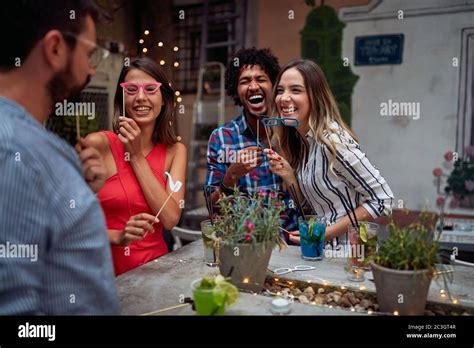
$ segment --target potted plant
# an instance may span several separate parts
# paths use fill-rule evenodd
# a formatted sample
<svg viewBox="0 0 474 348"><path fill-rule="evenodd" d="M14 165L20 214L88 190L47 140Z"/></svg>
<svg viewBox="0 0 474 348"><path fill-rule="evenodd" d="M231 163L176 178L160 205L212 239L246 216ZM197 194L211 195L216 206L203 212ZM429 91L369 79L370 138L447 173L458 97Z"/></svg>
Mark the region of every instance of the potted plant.
<svg viewBox="0 0 474 348"><path fill-rule="evenodd" d="M381 312L397 313L401 315L423 315L431 282L435 273L435 264L439 262L437 253L439 245L438 241L433 238L435 214L422 213L417 221L404 228L397 226L391 216L387 228L390 233L389 238L379 244L378 253L371 256L371 267L374 277L378 302ZM442 277L446 284L445 273Z"/></svg>
<svg viewBox="0 0 474 348"><path fill-rule="evenodd" d="M282 247L287 245L280 235L279 227L281 223L281 215L286 207L276 192L259 191L248 195L236 189L232 195L223 195L218 202L219 213L214 220L213 228L219 245L218 254L220 271L223 276L230 277L232 283L243 290L259 291L263 288L265 277L272 250L276 244Z"/></svg>

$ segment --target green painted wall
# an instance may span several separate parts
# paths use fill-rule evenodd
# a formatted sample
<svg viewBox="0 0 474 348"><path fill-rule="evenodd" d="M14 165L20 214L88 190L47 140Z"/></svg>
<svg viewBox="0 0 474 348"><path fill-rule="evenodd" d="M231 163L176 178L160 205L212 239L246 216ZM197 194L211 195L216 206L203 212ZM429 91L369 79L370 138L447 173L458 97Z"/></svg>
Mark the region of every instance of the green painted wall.
<svg viewBox="0 0 474 348"><path fill-rule="evenodd" d="M317 63L325 73L328 82L337 102L344 121L349 125L351 124L351 98L354 86L359 77L352 73L350 66L344 66L344 62L341 56L342 36L342 31L345 24L338 19L336 11L331 7L323 5L315 8L307 16L305 25L301 33L302 58L309 59Z"/></svg>

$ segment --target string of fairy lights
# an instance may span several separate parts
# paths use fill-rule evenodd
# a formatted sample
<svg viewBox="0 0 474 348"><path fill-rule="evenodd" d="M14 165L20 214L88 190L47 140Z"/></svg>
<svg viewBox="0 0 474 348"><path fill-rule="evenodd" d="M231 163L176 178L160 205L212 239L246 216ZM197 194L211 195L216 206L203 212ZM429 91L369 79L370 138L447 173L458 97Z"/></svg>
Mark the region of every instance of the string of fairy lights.
<svg viewBox="0 0 474 348"><path fill-rule="evenodd" d="M329 281L319 277L311 276L313 279L300 280L300 282L305 282L310 285L313 284L333 287L338 288L342 291L349 290L358 290L363 292L368 290L365 285L360 285L357 287L354 285L348 286L343 283L339 281ZM439 297L435 296L434 299L439 300L442 302L455 305L459 305L459 300L450 294L450 292L445 289L439 284L437 285L441 287L439 291ZM290 280L277 278L272 278L276 284L281 285L287 285L291 287L293 286L294 282ZM291 298L289 299L294 300L295 296L291 294L283 296L282 292L278 291L277 293L270 293L267 289L267 293L268 293L274 296L281 297L281 296ZM377 312L378 315L387 314L397 316L401 314L396 310L392 313L387 313ZM333 308L333 306L325 304L320 305L313 301L309 305L317 305L325 307ZM371 314L375 314L373 310L362 311L360 312L365 312L370 315ZM249 283L249 279L245 277L243 283ZM353 313L356 309L352 307L350 309ZM435 281L438 279L434 277ZM258 293L254 293L255 295Z"/></svg>
<svg viewBox="0 0 474 348"><path fill-rule="evenodd" d="M148 47L146 47L145 39L144 38L140 38L139 40L139 44L144 46L142 48L142 53L146 54L148 51ZM181 103L182 99L181 94L179 90L175 90L176 103ZM159 48L165 48L165 45L163 41L159 41L156 45ZM166 60L162 58L160 59L159 59L158 63L162 66L166 65ZM173 63L173 67L177 69L180 65L179 61L175 60ZM147 28L143 33L145 38L150 36L150 32ZM173 52L177 52L179 51L179 47L175 45L171 48Z"/></svg>

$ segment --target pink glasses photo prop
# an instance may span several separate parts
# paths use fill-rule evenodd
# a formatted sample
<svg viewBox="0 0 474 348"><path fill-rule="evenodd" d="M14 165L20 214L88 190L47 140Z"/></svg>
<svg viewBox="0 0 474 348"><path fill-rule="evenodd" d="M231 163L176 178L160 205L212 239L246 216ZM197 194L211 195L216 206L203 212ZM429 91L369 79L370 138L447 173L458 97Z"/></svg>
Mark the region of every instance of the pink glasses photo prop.
<svg viewBox="0 0 474 348"><path fill-rule="evenodd" d="M157 82L153 82L142 84L131 82L124 82L119 84L122 88L123 115L125 116L125 94L131 95L135 95L139 93L140 89L143 90L144 93L148 95L155 94L158 90L162 84L163 83Z"/></svg>

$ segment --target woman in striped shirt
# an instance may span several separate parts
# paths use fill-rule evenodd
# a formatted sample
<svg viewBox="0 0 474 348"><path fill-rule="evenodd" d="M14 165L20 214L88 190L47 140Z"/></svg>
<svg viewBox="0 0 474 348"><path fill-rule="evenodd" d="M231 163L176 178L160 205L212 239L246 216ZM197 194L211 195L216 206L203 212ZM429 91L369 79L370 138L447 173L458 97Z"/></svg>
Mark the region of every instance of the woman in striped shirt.
<svg viewBox="0 0 474 348"><path fill-rule="evenodd" d="M350 208L349 198L352 202L358 221L371 221L379 216L388 214L392 208L393 193L381 174L369 161L359 146L357 137L342 120L337 105L322 71L317 64L308 60L293 60L283 67L275 82L274 97L276 112L283 118L296 118L301 122L297 128L281 126L276 127L274 138L279 154L269 149L265 150L270 159L270 169L282 178L286 186L294 185L299 199L309 205L318 216L325 216L327 220L326 241L339 236L339 242L343 242L350 220L346 213ZM300 238L290 237L292 241ZM345 194L348 187L349 197Z"/></svg>

